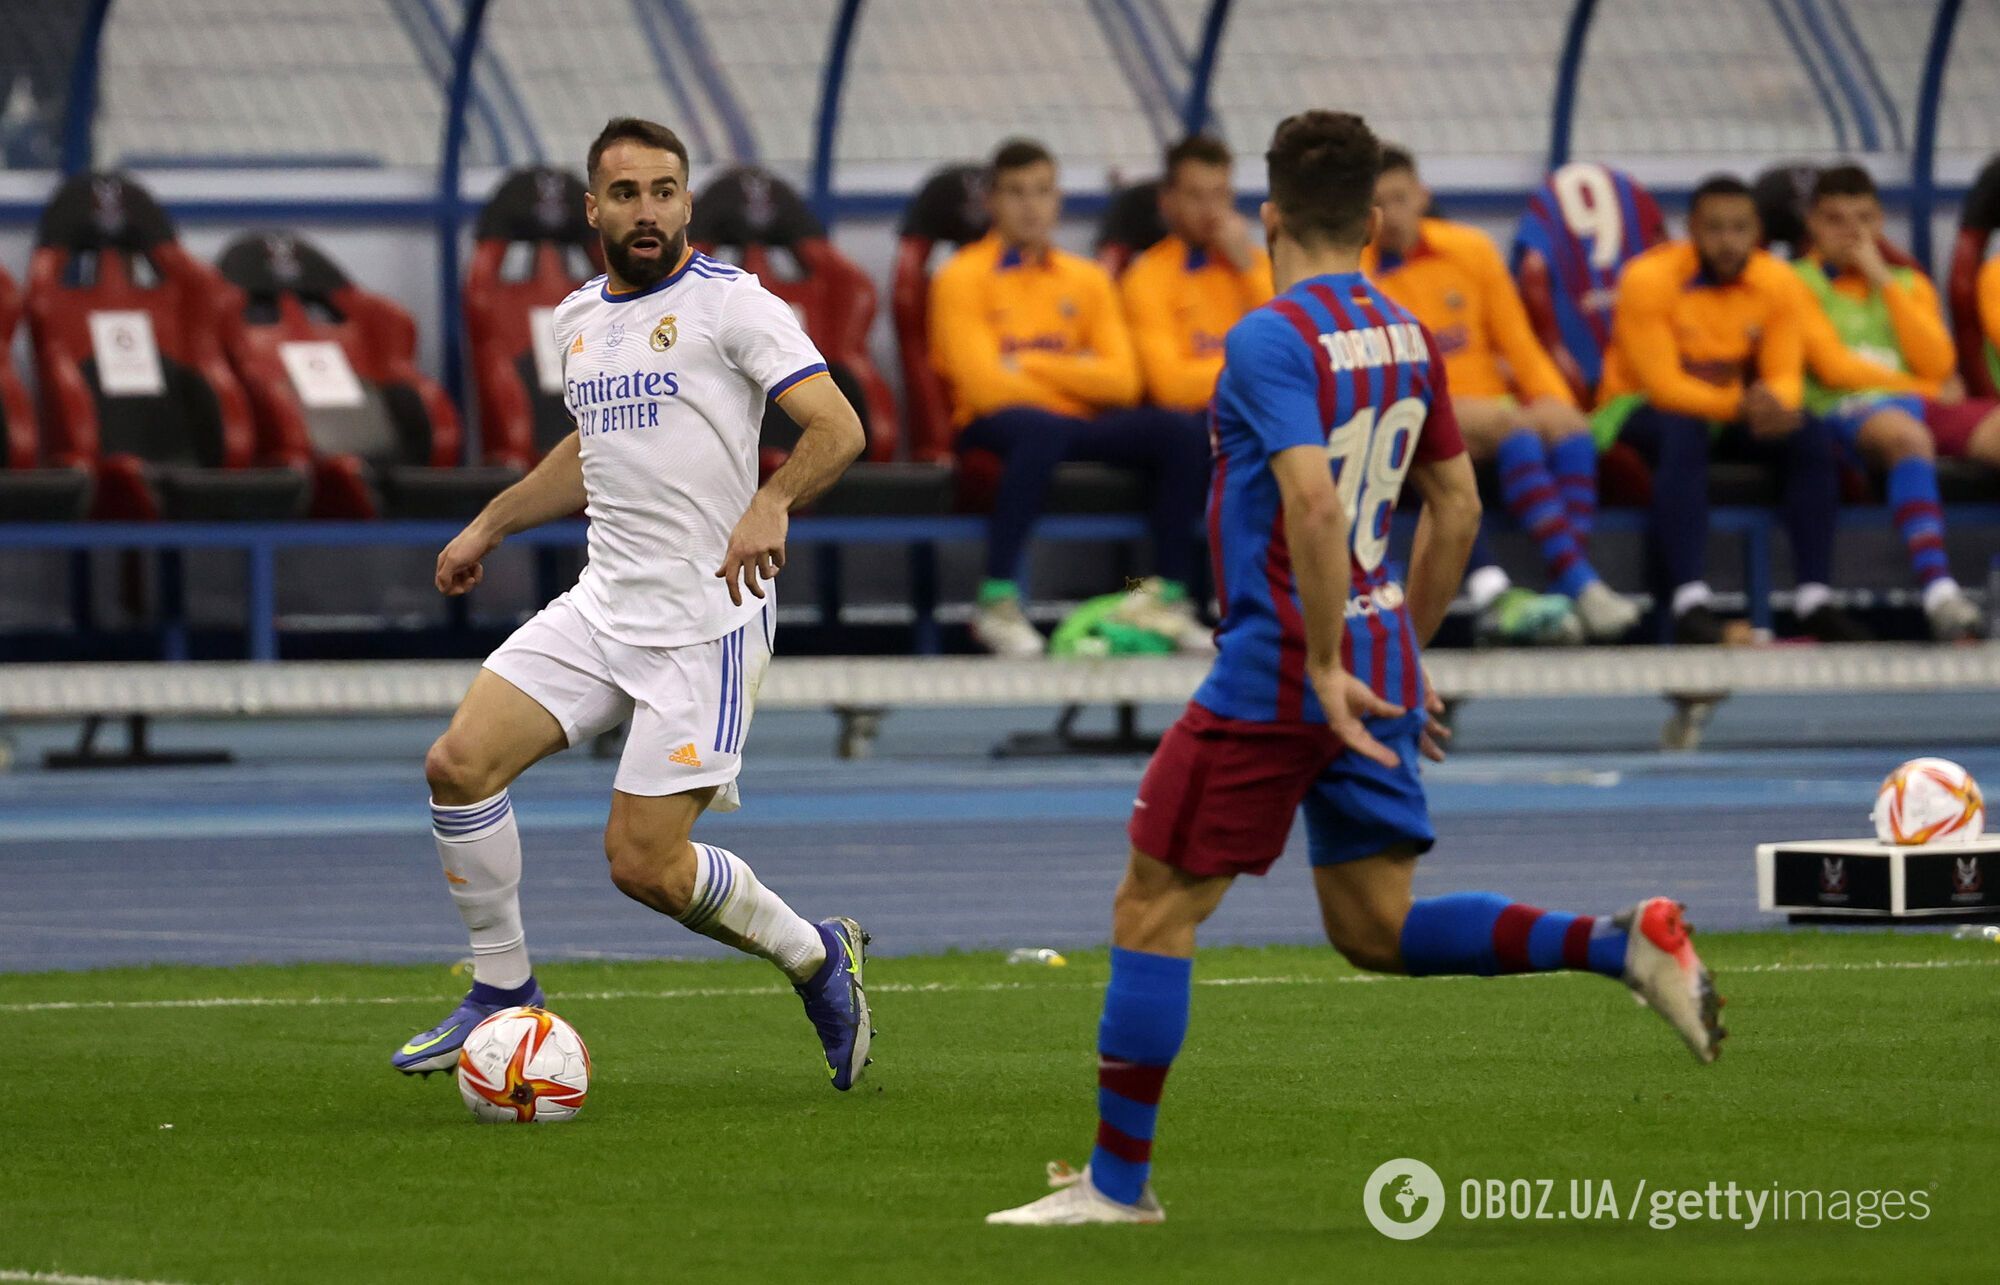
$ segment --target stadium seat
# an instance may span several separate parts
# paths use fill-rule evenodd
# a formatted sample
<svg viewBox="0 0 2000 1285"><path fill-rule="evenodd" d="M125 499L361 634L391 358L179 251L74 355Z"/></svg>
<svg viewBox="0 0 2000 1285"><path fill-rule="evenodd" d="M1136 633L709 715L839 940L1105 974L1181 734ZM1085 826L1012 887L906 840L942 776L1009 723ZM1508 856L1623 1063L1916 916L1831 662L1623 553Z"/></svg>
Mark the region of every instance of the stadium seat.
<svg viewBox="0 0 2000 1285"><path fill-rule="evenodd" d="M575 428L563 399L560 355L554 351L551 313L566 296L603 270L601 241L586 219L583 181L557 168L528 168L513 172L501 184L478 218L475 246L464 289L464 310L477 403L482 457L487 463L527 470Z"/></svg>
<svg viewBox="0 0 2000 1285"><path fill-rule="evenodd" d="M323 252L289 232L244 234L225 248L218 261L233 291L224 330L226 351L245 385L271 451L314 474L313 514L323 517L466 518L519 474L504 466L457 467L461 444L460 421L441 388L415 369L416 329L409 315L390 299L357 288Z"/></svg>
<svg viewBox="0 0 2000 1285"><path fill-rule="evenodd" d="M0 522L39 520L66 520L84 517L90 499L90 476L78 467L42 467L40 437L27 394L13 366L10 353L14 332L22 311L21 295L10 275L0 269Z"/></svg>
<svg viewBox="0 0 2000 1285"><path fill-rule="evenodd" d="M1095 243L1095 257L1115 277L1121 275L1131 260L1167 235L1167 229L1159 210L1160 180L1154 179L1122 188L1112 195L1099 225Z"/></svg>
<svg viewBox="0 0 2000 1285"><path fill-rule="evenodd" d="M1752 185L1760 221L1763 247L1790 259L1802 256L1811 250L1805 219L1812 191L1820 172L1818 167L1800 162L1770 167ZM1878 238L1878 247L1886 262L1892 266L1913 268L1928 272L1904 249L1884 236Z"/></svg>
<svg viewBox="0 0 2000 1285"><path fill-rule="evenodd" d="M1797 258L1809 250L1805 213L1820 167L1805 163L1786 163L1769 167L1759 175L1751 186L1760 221L1763 247L1788 258Z"/></svg>
<svg viewBox="0 0 2000 1285"><path fill-rule="evenodd" d="M1594 163L1573 162L1560 168L1532 195L1511 249L1512 268L1535 330L1584 405L1591 405L1602 370L1618 275L1625 263L1665 238L1664 222L1653 196L1627 174Z"/></svg>
<svg viewBox="0 0 2000 1285"><path fill-rule="evenodd" d="M721 253L757 276L764 287L790 304L827 362L830 376L856 409L868 438L867 461L888 461L896 455L898 431L894 402L887 385L868 353L868 338L877 310L877 289L864 270L835 248L799 194L782 180L754 166L741 166L726 171L699 194L688 239L705 252ZM784 461L797 439L798 427L775 404L765 418L762 440L762 465L766 474Z"/></svg>
<svg viewBox="0 0 2000 1285"><path fill-rule="evenodd" d="M31 263L27 310L53 463L92 470L97 485L93 513L111 519L273 519L299 516L305 510L309 478L295 467L257 467L257 441L248 400L224 357L220 334L226 287L216 272L184 251L166 214L146 190L121 174L86 173L67 180L44 210Z"/></svg>
<svg viewBox="0 0 2000 1285"><path fill-rule="evenodd" d="M931 363L928 327L930 268L938 246L960 247L985 236L989 220L984 205L984 168L976 165L955 165L939 170L930 177L906 209L902 221L892 283L892 314L903 372L911 459L944 463L951 459L952 418L945 386Z"/></svg>
<svg viewBox="0 0 2000 1285"><path fill-rule="evenodd" d="M1993 157L1980 171L1963 206L1960 230L1954 244L1947 277L1947 297L1960 372L1970 396L2000 397L2000 357L1993 352L1982 327L1978 308L1977 280L1995 230L2000 227L2000 156Z"/></svg>

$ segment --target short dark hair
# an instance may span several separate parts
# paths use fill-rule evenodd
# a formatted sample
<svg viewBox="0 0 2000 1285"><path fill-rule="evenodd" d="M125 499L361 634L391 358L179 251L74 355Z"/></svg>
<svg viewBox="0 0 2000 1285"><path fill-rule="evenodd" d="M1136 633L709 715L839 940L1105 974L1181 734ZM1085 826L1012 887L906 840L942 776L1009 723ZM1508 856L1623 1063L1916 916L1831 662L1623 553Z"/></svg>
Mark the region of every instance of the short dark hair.
<svg viewBox="0 0 2000 1285"><path fill-rule="evenodd" d="M1284 119L1276 128L1266 155L1269 194L1286 232L1300 242L1358 246L1366 240L1375 182L1382 166L1382 146L1363 118L1357 114L1311 109Z"/></svg>
<svg viewBox="0 0 2000 1285"><path fill-rule="evenodd" d="M989 163L989 175L996 178L1001 174L1045 163L1053 167L1055 163L1054 156L1045 145L1037 141L1021 137L1014 137L1006 140L996 149Z"/></svg>
<svg viewBox="0 0 2000 1285"><path fill-rule="evenodd" d="M620 141L634 141L649 147L669 152L680 159L685 175L689 172L689 156L686 148L675 132L665 126L649 120L628 116L609 119L590 147L587 156L586 175L593 187L603 153L613 144Z"/></svg>
<svg viewBox="0 0 2000 1285"><path fill-rule="evenodd" d="M1694 190L1690 198L1689 209L1690 217L1696 212L1704 201L1712 198L1738 197L1755 201L1753 190L1740 178L1732 174L1720 173L1705 178Z"/></svg>
<svg viewBox="0 0 2000 1285"><path fill-rule="evenodd" d="M1846 196L1865 196L1879 198L1877 186L1870 173L1858 164L1847 163L1834 166L1821 171L1814 182L1810 196L1810 203L1815 205L1826 198Z"/></svg>
<svg viewBox="0 0 2000 1285"><path fill-rule="evenodd" d="M1408 172L1414 176L1417 172L1416 160L1412 152L1403 146L1391 144L1384 144L1381 149L1380 174L1385 175L1394 172Z"/></svg>
<svg viewBox="0 0 2000 1285"><path fill-rule="evenodd" d="M1162 174L1163 182L1173 183L1180 165L1190 163L1221 167L1227 169L1233 167L1233 155L1224 143L1210 135L1194 134L1183 138L1166 149Z"/></svg>

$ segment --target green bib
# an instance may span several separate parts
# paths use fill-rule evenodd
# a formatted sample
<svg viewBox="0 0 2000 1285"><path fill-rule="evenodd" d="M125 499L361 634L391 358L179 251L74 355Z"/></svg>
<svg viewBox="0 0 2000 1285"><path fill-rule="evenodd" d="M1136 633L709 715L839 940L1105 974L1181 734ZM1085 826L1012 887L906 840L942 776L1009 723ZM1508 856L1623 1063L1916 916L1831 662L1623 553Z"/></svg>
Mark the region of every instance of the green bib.
<svg viewBox="0 0 2000 1285"><path fill-rule="evenodd" d="M1861 356L1896 371L1907 371L1886 300L1880 290L1871 290L1865 299L1856 299L1836 289L1819 263L1803 258L1790 264L1813 294L1844 345ZM1830 389L1816 381L1808 368L1805 386L1805 405L1809 412L1822 413L1846 396L1863 390ZM1901 284L1907 284L1915 275L1908 268L1894 268L1891 275Z"/></svg>

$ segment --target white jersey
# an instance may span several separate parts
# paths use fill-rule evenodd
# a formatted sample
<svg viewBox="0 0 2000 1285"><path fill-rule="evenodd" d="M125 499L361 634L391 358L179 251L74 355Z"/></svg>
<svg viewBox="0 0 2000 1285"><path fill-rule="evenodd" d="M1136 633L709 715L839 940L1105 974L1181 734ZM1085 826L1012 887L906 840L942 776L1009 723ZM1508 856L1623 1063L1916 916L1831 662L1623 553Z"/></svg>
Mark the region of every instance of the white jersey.
<svg viewBox="0 0 2000 1285"><path fill-rule="evenodd" d="M553 327L563 364L565 403L579 431L589 524L587 564L571 597L593 628L628 646L678 647L720 639L757 615L764 603L746 592L740 606L731 603L726 582L716 577L732 532L756 490L759 435L768 400L828 369L789 305L764 289L755 275L694 251L680 267L647 290L613 295L603 275L588 282L554 309Z"/></svg>

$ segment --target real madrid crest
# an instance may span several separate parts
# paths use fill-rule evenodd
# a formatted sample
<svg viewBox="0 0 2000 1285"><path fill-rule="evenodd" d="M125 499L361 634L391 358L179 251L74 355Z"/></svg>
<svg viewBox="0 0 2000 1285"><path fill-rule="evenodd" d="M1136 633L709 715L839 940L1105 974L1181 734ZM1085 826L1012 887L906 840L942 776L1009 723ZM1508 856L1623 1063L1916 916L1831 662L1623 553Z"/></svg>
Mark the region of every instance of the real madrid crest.
<svg viewBox="0 0 2000 1285"><path fill-rule="evenodd" d="M661 318L659 322L653 330L650 337L650 346L656 351L663 352L671 348L678 338L677 319L675 315L670 314Z"/></svg>

